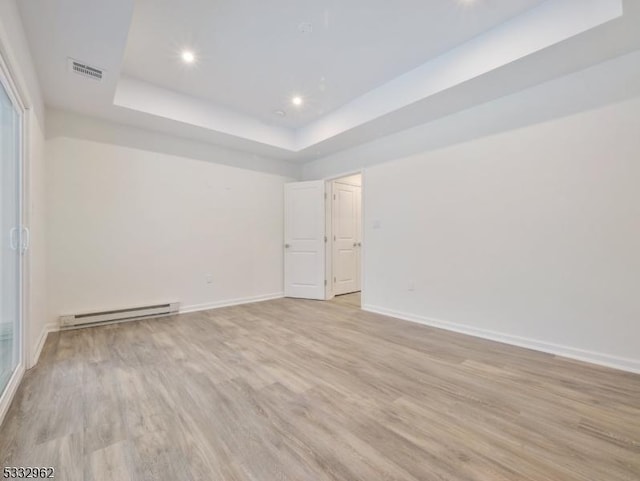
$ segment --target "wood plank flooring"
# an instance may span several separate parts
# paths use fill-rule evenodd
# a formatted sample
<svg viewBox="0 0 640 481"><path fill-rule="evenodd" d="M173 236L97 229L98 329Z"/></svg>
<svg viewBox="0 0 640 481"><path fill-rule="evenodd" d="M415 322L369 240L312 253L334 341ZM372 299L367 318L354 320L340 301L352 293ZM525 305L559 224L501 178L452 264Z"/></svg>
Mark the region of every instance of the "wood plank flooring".
<svg viewBox="0 0 640 481"><path fill-rule="evenodd" d="M585 364L363 312L345 299L329 302L284 299L163 318L50 334L38 366L28 372L0 431L0 466L54 466L58 480L281 481L473 480L494 481L640 481L640 376Z"/></svg>
<svg viewBox="0 0 640 481"><path fill-rule="evenodd" d="M355 293L337 296L332 299L331 302L343 305L347 307L360 308L361 304L361 295L360 291Z"/></svg>

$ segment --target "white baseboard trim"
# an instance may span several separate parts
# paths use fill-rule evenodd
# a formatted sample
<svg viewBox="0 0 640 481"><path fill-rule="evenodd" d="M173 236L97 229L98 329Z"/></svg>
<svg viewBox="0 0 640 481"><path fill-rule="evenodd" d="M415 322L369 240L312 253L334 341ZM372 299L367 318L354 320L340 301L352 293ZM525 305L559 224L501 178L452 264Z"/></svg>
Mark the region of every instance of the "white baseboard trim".
<svg viewBox="0 0 640 481"><path fill-rule="evenodd" d="M11 404L24 375L25 369L22 364L13 374L4 392L0 397L0 426L2 425L5 416Z"/></svg>
<svg viewBox="0 0 640 481"><path fill-rule="evenodd" d="M525 348L612 368L640 374L640 359L623 358L611 355L547 342L469 326L465 325L393 310L373 305L362 305L363 310L437 328Z"/></svg>
<svg viewBox="0 0 640 481"><path fill-rule="evenodd" d="M37 363L47 338L48 334L52 332L56 332L59 330L59 326L56 321L52 321L44 325L35 347L29 360L29 364L26 369L32 369Z"/></svg>
<svg viewBox="0 0 640 481"><path fill-rule="evenodd" d="M41 331L39 338L34 348L31 352L31 356L26 356L27 366L22 365L15 371L10 380L4 393L0 398L0 427L15 395L24 375L25 371L34 367L37 363L49 333L58 331L59 327L55 321L46 324Z"/></svg>
<svg viewBox="0 0 640 481"><path fill-rule="evenodd" d="M239 305L258 302L283 298L285 294L282 292L250 297L218 301L209 303L190 305L181 306L179 312L181 314L201 311L219 308Z"/></svg>

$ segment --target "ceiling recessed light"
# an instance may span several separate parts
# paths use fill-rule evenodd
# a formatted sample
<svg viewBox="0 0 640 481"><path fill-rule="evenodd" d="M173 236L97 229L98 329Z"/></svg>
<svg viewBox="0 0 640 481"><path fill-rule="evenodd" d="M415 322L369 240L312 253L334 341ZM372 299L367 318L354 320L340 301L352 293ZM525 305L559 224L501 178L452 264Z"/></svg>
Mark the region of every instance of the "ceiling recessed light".
<svg viewBox="0 0 640 481"><path fill-rule="evenodd" d="M294 96L291 101L292 101L292 104L296 106L301 106L303 102L303 101L302 97L298 96Z"/></svg>
<svg viewBox="0 0 640 481"><path fill-rule="evenodd" d="M195 59L195 55L192 51L188 50L184 50L181 55L182 59L184 62L189 64L194 63Z"/></svg>

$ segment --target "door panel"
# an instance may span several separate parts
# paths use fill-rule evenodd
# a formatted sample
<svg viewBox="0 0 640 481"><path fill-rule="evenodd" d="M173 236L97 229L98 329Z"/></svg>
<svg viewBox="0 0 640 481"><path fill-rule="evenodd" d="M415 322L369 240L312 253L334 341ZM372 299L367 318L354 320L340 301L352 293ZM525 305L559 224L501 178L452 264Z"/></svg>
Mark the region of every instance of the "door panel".
<svg viewBox="0 0 640 481"><path fill-rule="evenodd" d="M21 241L20 216L20 118L6 90L0 81L0 251L0 395L4 391L20 361L21 329L20 318L20 285L21 279L20 264L20 245Z"/></svg>
<svg viewBox="0 0 640 481"><path fill-rule="evenodd" d="M362 238L363 240L362 229L363 216L362 207L362 187L357 187L356 208L356 222L357 227L356 229L358 241L357 262L357 291L361 291L362 287L361 283L362 281Z"/></svg>
<svg viewBox="0 0 640 481"><path fill-rule="evenodd" d="M334 235L333 248L334 295L338 295L360 291L360 262L359 249L360 237L359 233L360 215L360 187L334 181L333 188L333 231Z"/></svg>
<svg viewBox="0 0 640 481"><path fill-rule="evenodd" d="M285 184L285 230L284 234L285 244L284 260L285 264L284 273L285 284L284 289L286 297L314 299L325 299L325 198L324 181L311 181Z"/></svg>

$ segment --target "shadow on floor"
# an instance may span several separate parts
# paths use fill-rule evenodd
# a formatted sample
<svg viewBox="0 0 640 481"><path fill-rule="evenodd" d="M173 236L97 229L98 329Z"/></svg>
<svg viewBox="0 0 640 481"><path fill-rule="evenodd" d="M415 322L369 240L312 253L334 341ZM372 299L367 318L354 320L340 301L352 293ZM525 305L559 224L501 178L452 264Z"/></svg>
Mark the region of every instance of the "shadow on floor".
<svg viewBox="0 0 640 481"><path fill-rule="evenodd" d="M357 293L346 294L335 297L329 301L332 302L347 306L358 308L361 308L361 292L355 292Z"/></svg>

